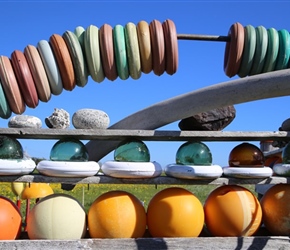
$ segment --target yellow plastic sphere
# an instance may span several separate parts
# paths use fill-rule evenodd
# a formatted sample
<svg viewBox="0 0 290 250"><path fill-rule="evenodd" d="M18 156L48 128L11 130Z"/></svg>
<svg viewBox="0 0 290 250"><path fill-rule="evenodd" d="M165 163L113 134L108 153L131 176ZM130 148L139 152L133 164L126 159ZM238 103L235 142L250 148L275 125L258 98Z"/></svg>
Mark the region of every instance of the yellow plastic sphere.
<svg viewBox="0 0 290 250"><path fill-rule="evenodd" d="M85 236L87 227L86 226L86 213L84 209L80 203L74 198L68 195L62 194L52 194L41 199L33 208L30 212L27 218L27 231L29 239L80 239Z"/></svg>
<svg viewBox="0 0 290 250"><path fill-rule="evenodd" d="M52 189L49 184L45 183L31 183L27 185L26 186L22 192L21 194L21 198L24 199L32 199L41 198L54 193Z"/></svg>
<svg viewBox="0 0 290 250"><path fill-rule="evenodd" d="M22 219L20 212L16 205L9 199L3 196L0 196L0 240L13 240L17 239L20 235L21 231Z"/></svg>
<svg viewBox="0 0 290 250"><path fill-rule="evenodd" d="M262 218L262 212L260 204L258 200L251 191L241 186L235 185L225 185L217 188L210 193L207 198L204 205L205 221L207 227L210 233L214 236L252 236L259 229Z"/></svg>
<svg viewBox="0 0 290 250"><path fill-rule="evenodd" d="M12 182L11 184L11 188L13 192L17 197L21 197L22 191L23 191L27 184L28 183L18 182Z"/></svg>
<svg viewBox="0 0 290 250"><path fill-rule="evenodd" d="M275 235L286 236L290 235L290 184L276 184L266 191L266 192L260 201L263 213L263 222L265 226L271 233Z"/></svg>
<svg viewBox="0 0 290 250"><path fill-rule="evenodd" d="M92 204L89 209L88 214L88 227L89 233L92 238L138 238L143 236L145 232L146 228L146 214L145 209L142 203L133 195L127 192L123 191L110 191L103 194L96 199Z"/></svg>
<svg viewBox="0 0 290 250"><path fill-rule="evenodd" d="M153 237L197 237L201 233L204 223L204 214L203 207L201 203L196 196L189 191L185 189L176 187L171 187L163 190L157 193L150 201L148 205L147 216L147 221L148 229L150 233Z"/></svg>

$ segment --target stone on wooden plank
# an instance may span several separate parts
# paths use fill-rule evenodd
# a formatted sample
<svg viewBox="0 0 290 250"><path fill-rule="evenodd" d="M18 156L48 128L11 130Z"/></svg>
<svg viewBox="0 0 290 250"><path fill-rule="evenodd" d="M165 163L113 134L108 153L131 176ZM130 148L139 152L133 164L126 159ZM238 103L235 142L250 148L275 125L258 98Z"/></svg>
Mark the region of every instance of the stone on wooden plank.
<svg viewBox="0 0 290 250"><path fill-rule="evenodd" d="M8 126L10 128L41 128L42 124L41 120L37 117L28 115L17 115L9 119Z"/></svg>
<svg viewBox="0 0 290 250"><path fill-rule="evenodd" d="M72 121L73 126L77 129L107 129L109 125L110 120L108 115L104 111L95 109L80 109L73 114Z"/></svg>
<svg viewBox="0 0 290 250"><path fill-rule="evenodd" d="M49 117L45 118L45 122L48 128L59 129L65 129L69 127L70 125L70 116L68 112L63 109L61 109L55 108L53 113Z"/></svg>
<svg viewBox="0 0 290 250"><path fill-rule="evenodd" d="M220 108L213 109L209 111L196 114L189 117L181 120L178 125L181 130L189 131L192 130L198 130L215 131L219 131L223 129L231 123L234 119L236 115L236 111L233 105L228 106Z"/></svg>

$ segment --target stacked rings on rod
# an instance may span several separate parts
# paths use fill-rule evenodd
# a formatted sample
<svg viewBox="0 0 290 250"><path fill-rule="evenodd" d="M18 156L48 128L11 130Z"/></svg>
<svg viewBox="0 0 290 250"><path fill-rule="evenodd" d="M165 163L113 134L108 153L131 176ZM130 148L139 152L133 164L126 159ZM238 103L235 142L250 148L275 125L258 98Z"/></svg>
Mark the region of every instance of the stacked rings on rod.
<svg viewBox="0 0 290 250"><path fill-rule="evenodd" d="M106 79L113 81L119 78L123 80L130 78L137 80L141 77L142 73L147 74L153 71L155 75L160 76L165 73L172 75L176 73L178 66L178 48L176 28L174 22L168 19L163 22L154 19L149 25L146 21L141 21L136 25L130 22L123 26L119 24L113 27L106 23L99 28L93 25L89 25L86 29L80 26L76 27L74 31L65 31L62 35L54 34L50 36L48 40L41 40L35 45L27 45L23 51L17 50L13 51L10 57L6 56L0 56L0 117L6 119L10 117L12 113L19 114L25 113L26 107L36 108L40 102L47 102L51 99L51 95L60 95L63 90L71 91L77 86L82 87L86 86L89 76L97 83L101 83Z"/></svg>
<svg viewBox="0 0 290 250"><path fill-rule="evenodd" d="M232 77L236 75L243 77L250 76L273 71L285 69L290 67L289 59L290 53L290 35L288 31L284 29L278 30L271 28L266 29L264 26L253 27L251 24L244 27L238 22L232 25L229 30L228 35L231 39L226 44L224 59L224 70L227 76Z"/></svg>

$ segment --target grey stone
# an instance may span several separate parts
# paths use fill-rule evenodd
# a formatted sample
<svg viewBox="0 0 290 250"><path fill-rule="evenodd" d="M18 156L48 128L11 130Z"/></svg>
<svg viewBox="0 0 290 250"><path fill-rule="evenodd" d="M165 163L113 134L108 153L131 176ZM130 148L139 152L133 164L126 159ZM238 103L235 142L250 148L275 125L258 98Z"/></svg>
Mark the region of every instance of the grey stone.
<svg viewBox="0 0 290 250"><path fill-rule="evenodd" d="M198 130L215 131L219 131L223 129L231 123L234 119L236 115L236 111L233 105L225 107L213 109L209 111L199 113L187 118L181 120L178 125L181 130Z"/></svg>
<svg viewBox="0 0 290 250"><path fill-rule="evenodd" d="M109 125L110 121L109 116L103 111L95 109L80 109L73 114L72 121L73 126L77 129L107 129Z"/></svg>
<svg viewBox="0 0 290 250"><path fill-rule="evenodd" d="M45 118L45 122L47 126L47 127L55 129L65 129L69 127L70 125L70 116L68 112L63 109L61 109L55 108L54 111L50 117Z"/></svg>
<svg viewBox="0 0 290 250"><path fill-rule="evenodd" d="M42 123L40 119L38 117L27 115L17 115L9 119L8 126L10 128L40 128L42 127Z"/></svg>

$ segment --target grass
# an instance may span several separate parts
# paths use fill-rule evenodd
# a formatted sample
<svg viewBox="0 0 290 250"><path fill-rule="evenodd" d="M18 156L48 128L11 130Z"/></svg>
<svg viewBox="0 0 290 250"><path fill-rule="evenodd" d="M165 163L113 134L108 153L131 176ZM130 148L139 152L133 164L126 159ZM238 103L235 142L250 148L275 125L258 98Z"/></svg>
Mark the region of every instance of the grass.
<svg viewBox="0 0 290 250"><path fill-rule="evenodd" d="M102 194L111 190L121 190L126 191L135 195L138 199L142 201L146 209L152 197L158 192L173 185L151 185L129 184L89 184L79 184L74 187L71 191L66 191L61 189L61 184L57 183L51 183L50 185L54 191L54 193L62 193L70 195L78 200L84 207L87 212L90 206L96 198ZM216 185L174 185L175 186L184 188L190 191L200 200L203 205L209 193L217 187ZM0 195L4 196L11 199L15 202L17 198L11 189L11 183L0 183ZM256 195L254 189L254 185L242 185L252 191ZM22 201L22 214L24 214L25 208L24 201ZM35 201L32 201L32 207L35 203Z"/></svg>

